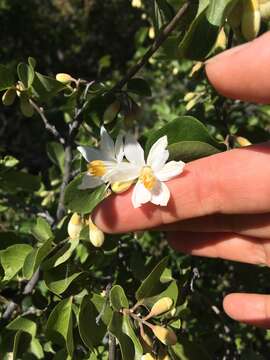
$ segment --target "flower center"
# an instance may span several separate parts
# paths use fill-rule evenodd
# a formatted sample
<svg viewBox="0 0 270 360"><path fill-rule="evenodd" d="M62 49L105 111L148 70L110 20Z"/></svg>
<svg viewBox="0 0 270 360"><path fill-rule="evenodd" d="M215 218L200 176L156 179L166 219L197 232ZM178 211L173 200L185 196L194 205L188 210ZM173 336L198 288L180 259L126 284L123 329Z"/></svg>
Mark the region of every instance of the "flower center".
<svg viewBox="0 0 270 360"><path fill-rule="evenodd" d="M103 176L106 172L106 168L104 162L100 160L94 160L89 163L87 167L88 169L88 173L93 176L97 176L99 177Z"/></svg>
<svg viewBox="0 0 270 360"><path fill-rule="evenodd" d="M139 177L139 181L141 181L144 185L146 189L151 190L153 189L155 185L157 180L151 167L149 166L145 166L141 171Z"/></svg>

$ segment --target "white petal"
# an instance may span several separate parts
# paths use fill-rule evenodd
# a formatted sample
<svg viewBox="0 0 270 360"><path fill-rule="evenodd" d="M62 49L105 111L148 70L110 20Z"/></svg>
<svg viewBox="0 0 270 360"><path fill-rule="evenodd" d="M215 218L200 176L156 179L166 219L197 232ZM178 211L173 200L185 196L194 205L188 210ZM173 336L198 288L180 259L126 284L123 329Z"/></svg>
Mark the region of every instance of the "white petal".
<svg viewBox="0 0 270 360"><path fill-rule="evenodd" d="M112 139L104 127L102 125L100 133L101 138L100 145L101 152L105 155L107 159L113 159L115 158L115 154L114 143Z"/></svg>
<svg viewBox="0 0 270 360"><path fill-rule="evenodd" d="M85 174L83 177L82 182L78 187L78 189L82 190L87 189L94 188L99 186L103 184L103 182L101 178L100 177L92 176L88 174Z"/></svg>
<svg viewBox="0 0 270 360"><path fill-rule="evenodd" d="M121 134L120 133L117 137L115 144L115 155L116 161L120 163L123 160L124 156L124 150L123 135Z"/></svg>
<svg viewBox="0 0 270 360"><path fill-rule="evenodd" d="M80 152L87 162L90 162L94 160L103 160L103 156L101 152L99 150L91 148L92 147L78 146L77 148L79 152Z"/></svg>
<svg viewBox="0 0 270 360"><path fill-rule="evenodd" d="M118 164L116 163L115 162L115 166L110 168L110 171L103 176L103 180L106 182L124 182L134 180L138 177L140 172L141 168L137 166L127 162L123 162Z"/></svg>
<svg viewBox="0 0 270 360"><path fill-rule="evenodd" d="M177 176L182 173L185 165L185 163L181 161L171 161L166 164L165 165L160 171L156 172L155 173L156 177L161 181L167 181Z"/></svg>
<svg viewBox="0 0 270 360"><path fill-rule="evenodd" d="M165 206L167 205L170 197L170 192L167 186L163 183L159 181L158 181L153 190L152 189L152 193L151 202L156 205Z"/></svg>
<svg viewBox="0 0 270 360"><path fill-rule="evenodd" d="M151 201L151 192L145 188L143 184L141 182L137 182L135 186L134 187L132 195L132 203L134 208L137 208L141 206L141 204L144 204L150 201Z"/></svg>
<svg viewBox="0 0 270 360"><path fill-rule="evenodd" d="M127 134L125 140L125 144L124 149L125 155L128 161L139 166L144 166L145 164L144 155L144 151L142 147L141 146L131 134Z"/></svg>
<svg viewBox="0 0 270 360"><path fill-rule="evenodd" d="M169 157L169 151L165 149L167 148L168 144L167 136L165 135L156 141L152 146L149 152L147 159L147 165L151 166L154 171L159 171L164 165L168 159Z"/></svg>

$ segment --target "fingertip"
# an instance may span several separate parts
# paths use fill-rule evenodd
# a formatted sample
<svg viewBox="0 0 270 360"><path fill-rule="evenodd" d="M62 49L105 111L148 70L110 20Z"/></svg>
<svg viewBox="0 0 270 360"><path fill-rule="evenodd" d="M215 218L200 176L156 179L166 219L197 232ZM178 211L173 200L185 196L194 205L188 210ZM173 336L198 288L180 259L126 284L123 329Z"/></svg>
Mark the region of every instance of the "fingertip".
<svg viewBox="0 0 270 360"><path fill-rule="evenodd" d="M260 103L268 103L270 100L270 81L267 75L269 72L270 50L270 32L268 32L253 41L226 51L219 55L211 59L206 64L206 73L209 80L218 92L224 96L235 99L239 99L247 101L252 101Z"/></svg>

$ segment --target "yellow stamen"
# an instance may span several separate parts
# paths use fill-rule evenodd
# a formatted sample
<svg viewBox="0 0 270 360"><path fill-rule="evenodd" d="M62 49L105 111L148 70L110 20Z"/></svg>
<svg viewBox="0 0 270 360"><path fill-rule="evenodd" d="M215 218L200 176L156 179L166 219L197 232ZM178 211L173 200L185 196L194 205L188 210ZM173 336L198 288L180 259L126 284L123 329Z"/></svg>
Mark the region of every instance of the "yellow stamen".
<svg viewBox="0 0 270 360"><path fill-rule="evenodd" d="M106 168L104 162L100 160L94 160L89 163L87 167L90 174L90 175L95 176L99 176L99 177L103 176L106 172Z"/></svg>
<svg viewBox="0 0 270 360"><path fill-rule="evenodd" d="M140 175L139 176L139 181L141 181L144 185L146 189L151 190L153 189L155 185L157 180L151 167L149 166L145 166L141 171Z"/></svg>

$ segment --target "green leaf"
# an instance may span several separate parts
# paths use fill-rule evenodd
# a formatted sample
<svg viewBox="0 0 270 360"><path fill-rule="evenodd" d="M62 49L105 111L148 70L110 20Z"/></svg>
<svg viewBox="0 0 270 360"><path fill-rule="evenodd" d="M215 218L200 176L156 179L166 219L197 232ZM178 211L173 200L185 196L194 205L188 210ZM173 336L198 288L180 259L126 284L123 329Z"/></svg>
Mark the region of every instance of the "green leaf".
<svg viewBox="0 0 270 360"><path fill-rule="evenodd" d="M160 261L151 272L145 279L137 290L135 295L137 300L139 300L156 295L156 286L160 284L160 280L161 276L167 265L168 259L168 257L166 257Z"/></svg>
<svg viewBox="0 0 270 360"><path fill-rule="evenodd" d="M38 240L42 242L44 242L54 237L50 226L46 220L40 217L38 217L36 221L36 224L32 227L31 231L34 237Z"/></svg>
<svg viewBox="0 0 270 360"><path fill-rule="evenodd" d="M28 57L28 63L31 68L32 66L32 69L35 69L36 65L36 60L32 57Z"/></svg>
<svg viewBox="0 0 270 360"><path fill-rule="evenodd" d="M49 290L58 295L62 294L65 290L66 291L73 281L85 275L85 273L83 272L77 272L73 270L72 266L68 264L64 264L55 268L50 269L44 272L44 279L45 283Z"/></svg>
<svg viewBox="0 0 270 360"><path fill-rule="evenodd" d="M184 141L176 143L175 143L168 146L168 148L170 156L170 160L174 160L178 161L181 160L185 162L187 162L195 160L204 157L216 154L220 152L221 151L209 144L197 141Z"/></svg>
<svg viewBox="0 0 270 360"><path fill-rule="evenodd" d="M177 344L171 347L171 352L173 360L183 359L184 360L188 360L192 359L197 360L211 360L212 358L207 352L207 350L203 344L199 344L194 341L189 341L186 337L182 336L180 340L179 340Z"/></svg>
<svg viewBox="0 0 270 360"><path fill-rule="evenodd" d="M27 89L32 85L35 75L35 73L32 67L24 63L19 63L17 67L17 70L18 76L20 80L23 84L26 89Z"/></svg>
<svg viewBox="0 0 270 360"><path fill-rule="evenodd" d="M42 346L40 342L37 338L33 338L30 344L29 352L33 354L37 359L44 359L44 354Z"/></svg>
<svg viewBox="0 0 270 360"><path fill-rule="evenodd" d="M12 321L7 325L7 329L16 331L20 330L29 334L33 337L35 337L36 336L37 326L35 322L25 317L21 316L18 317Z"/></svg>
<svg viewBox="0 0 270 360"><path fill-rule="evenodd" d="M118 285L114 285L110 292L110 303L114 310L119 311L123 308L128 308L129 306L128 300L122 287Z"/></svg>
<svg viewBox="0 0 270 360"><path fill-rule="evenodd" d="M23 274L26 279L30 279L33 275L42 262L52 249L52 241L53 240L49 239L41 245L41 246L34 249L29 253L25 260L23 267Z"/></svg>
<svg viewBox="0 0 270 360"><path fill-rule="evenodd" d="M79 190L78 187L81 183L83 175L85 174L81 174L70 182L65 191L65 196L64 201L65 207L69 209L73 212L77 212L83 214L91 213L94 209L106 196L106 184L102 185L94 190L92 189L83 190Z"/></svg>
<svg viewBox="0 0 270 360"><path fill-rule="evenodd" d="M46 101L47 101L53 97L58 93L63 90L66 89L66 86L55 79L51 77L45 76L37 72L35 72L35 77L31 88L33 92L33 95L41 100Z"/></svg>
<svg viewBox="0 0 270 360"><path fill-rule="evenodd" d="M143 96L149 96L149 98L152 94L151 89L149 85L144 79L138 78L134 78L130 80L129 80L127 84L127 90L130 92Z"/></svg>
<svg viewBox="0 0 270 360"><path fill-rule="evenodd" d="M77 247L79 243L79 239L71 239L66 243L54 253L46 260L43 262L42 267L43 270L47 270L51 268L56 267L62 264L68 260L72 255L74 251Z"/></svg>
<svg viewBox="0 0 270 360"><path fill-rule="evenodd" d="M46 328L46 334L49 339L53 342L61 346L65 346L69 355L72 357L74 349L73 338L73 322L72 315L73 317L72 310L72 296L59 302L56 306L52 311L49 317Z"/></svg>
<svg viewBox="0 0 270 360"><path fill-rule="evenodd" d="M224 24L226 15L228 14L228 8L233 7L237 1L238 0L210 0L210 4L207 10L207 18L210 24L214 25L215 26L221 26Z"/></svg>
<svg viewBox="0 0 270 360"><path fill-rule="evenodd" d="M146 151L148 152L153 144L162 136L167 135L169 145L183 141L197 141L209 144L218 149L222 150L226 150L226 146L223 144L217 142L209 133L206 127L199 121L193 117L189 116L182 116L167 124L160 129L150 133L146 145Z"/></svg>
<svg viewBox="0 0 270 360"><path fill-rule="evenodd" d="M10 192L13 193L17 191L21 191L32 192L39 190L39 189L41 185L41 180L39 176L32 175L21 171L12 170L12 169L4 173L0 173L0 188L4 191Z"/></svg>
<svg viewBox="0 0 270 360"><path fill-rule="evenodd" d="M47 153L51 161L59 167L62 173L64 172L64 168L65 154L63 145L57 142L48 142L46 145L46 147Z"/></svg>
<svg viewBox="0 0 270 360"><path fill-rule="evenodd" d="M29 347L31 341L31 337L28 333L24 332L21 330L20 330L15 334L13 346L13 352L12 350L13 356L13 360L17 360L22 359L22 355L25 354Z"/></svg>
<svg viewBox="0 0 270 360"><path fill-rule="evenodd" d="M5 90L7 89L15 84L15 79L13 71L7 66L0 64L0 91Z"/></svg>
<svg viewBox="0 0 270 360"><path fill-rule="evenodd" d="M220 27L212 24L208 21L207 16L207 12L205 8L195 19L192 23L189 29L182 40L179 46L179 56L193 60L204 60L210 52L215 44L219 33Z"/></svg>
<svg viewBox="0 0 270 360"><path fill-rule="evenodd" d="M78 319L78 324L80 335L85 345L92 351L100 345L107 331L107 327L112 317L112 311L108 303L105 298L99 295L95 294L92 297L88 295L85 296L82 301L80 307ZM100 319L97 323L97 320L100 316Z"/></svg>
<svg viewBox="0 0 270 360"><path fill-rule="evenodd" d="M141 353L140 357L137 357L137 354L141 351L137 350L135 358L135 351L134 344L131 338L126 333L129 328L129 324L128 323L129 319L128 316L124 316L118 312L114 312L112 318L112 319L109 325L109 330L117 339L119 341L122 357L123 360L128 360L135 359L137 360L141 359L142 353ZM139 349L139 344L138 347Z"/></svg>
<svg viewBox="0 0 270 360"><path fill-rule="evenodd" d="M28 254L31 252L32 248L30 245L24 244L17 244L9 247L5 250L0 251L0 258L1 264L4 270L5 275L2 281L8 281L14 277L23 266L23 265Z"/></svg>

